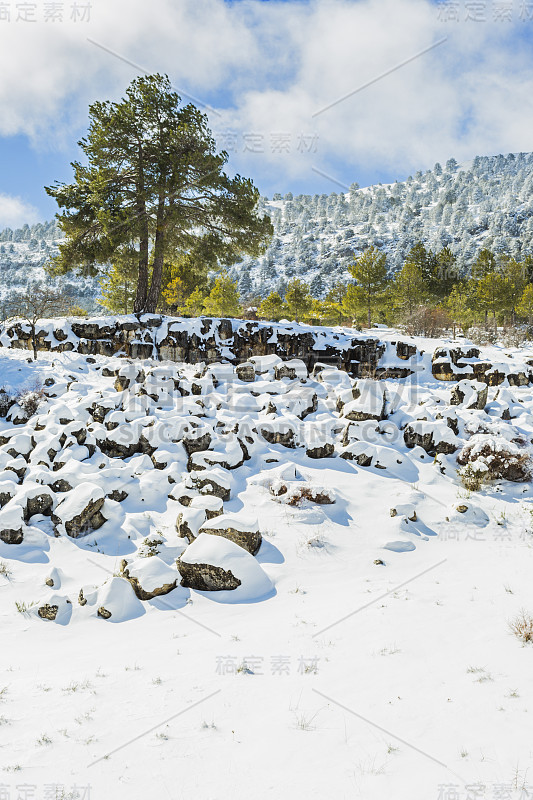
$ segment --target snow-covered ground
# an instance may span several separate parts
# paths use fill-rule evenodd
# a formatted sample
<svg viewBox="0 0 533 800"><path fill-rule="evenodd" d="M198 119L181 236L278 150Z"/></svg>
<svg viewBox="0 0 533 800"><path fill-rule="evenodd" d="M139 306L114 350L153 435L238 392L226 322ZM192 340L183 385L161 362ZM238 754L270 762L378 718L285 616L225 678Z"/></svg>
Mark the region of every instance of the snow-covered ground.
<svg viewBox="0 0 533 800"><path fill-rule="evenodd" d="M357 381L332 368L307 377L298 361L281 373L275 357L254 360L245 383L230 365L192 366L65 354L41 354L34 364L24 352L0 350L0 384L13 392L43 384L47 394L29 421L16 405L0 423L0 530L21 527L21 543L0 542L0 679L0 798L162 799L341 798L432 800L533 797L533 758L531 734L533 649L512 636L508 623L522 610L532 613L533 526L531 482L497 481L474 493L466 492L457 477L457 454L474 435L528 456L533 435L533 386L490 386L484 408L467 408L480 397L478 384L464 385L464 401L450 406L453 383L432 378L430 353L444 342L415 340L420 352L412 377L403 380ZM181 586L175 559L222 569L242 581L236 589L207 591ZM439 454L405 446L404 434L410 424L413 435L433 432ZM491 348L483 353L493 362L522 363L527 353ZM148 593L177 581L177 588L148 600L139 600L123 569ZM263 539L258 551L215 534L218 525L255 543L258 530ZM52 499L45 515L28 516L29 503L41 492ZM100 508L80 532L75 526L90 501ZM38 609L58 607L55 621L40 618Z"/></svg>

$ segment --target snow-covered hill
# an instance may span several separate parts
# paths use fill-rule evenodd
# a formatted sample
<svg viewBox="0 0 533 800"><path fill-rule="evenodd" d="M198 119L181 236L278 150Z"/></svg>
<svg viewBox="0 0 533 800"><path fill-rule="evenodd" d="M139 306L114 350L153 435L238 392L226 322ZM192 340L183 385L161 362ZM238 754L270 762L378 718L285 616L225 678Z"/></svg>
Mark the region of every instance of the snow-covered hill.
<svg viewBox="0 0 533 800"><path fill-rule="evenodd" d="M533 702L531 649L510 633L509 624L522 610L533 614L533 487L526 477L533 439L533 392L530 384L512 385L533 353L492 347L479 353L468 344L406 338L400 362L413 370L407 380L354 379L340 369L317 366L310 376L302 362L261 355L238 367L227 363L200 365L64 353L42 353L31 363L23 350L1 350L0 443L0 789L9 800L33 786L35 800L166 797L316 800L331 796L365 798L525 800L533 789L530 719ZM458 479L458 468L464 463L494 479L469 492ZM500 372L498 387L473 380L473 369L488 363ZM396 364L398 332L381 328L390 364Z"/></svg>
<svg viewBox="0 0 533 800"><path fill-rule="evenodd" d="M246 259L234 268L233 275L239 278L241 292L264 295L274 288L282 290L291 277L305 278L316 296L320 296L333 282L348 279L347 267L353 260L353 256L372 243L388 253L390 270L397 269L414 243L419 240L435 251L447 246L458 256L458 266L467 269L480 247L508 251L517 258L533 252L533 153L478 158L459 166L453 159L424 173L418 172L405 181L359 189L354 183L349 192L294 197L290 194L263 203L275 226L275 235L267 253L259 259Z"/></svg>
<svg viewBox="0 0 533 800"><path fill-rule="evenodd" d="M38 223L32 226L26 225L19 229L14 230L7 228L0 232L0 305L14 291L23 289L30 282L51 281L44 269L45 264L58 253L58 244L61 239L61 234L54 220L46 223ZM99 289L97 281L72 275L61 279L61 288L72 297L72 304L81 306L91 312L98 308L97 299Z"/></svg>
<svg viewBox="0 0 533 800"><path fill-rule="evenodd" d="M364 248L373 244L387 252L391 271L397 269L414 243L420 240L434 251L447 246L457 255L459 268L467 270L481 247L508 251L517 258L533 253L533 152L477 158L460 166L452 159L425 172L418 172L403 182L359 188L354 183L348 192L316 195L275 195L273 199L261 199L262 208L272 219L276 233L265 255L257 259L247 258L231 267L231 275L238 279L242 296L265 295L272 290L283 291L291 277L305 278L315 296L321 297L334 282L348 280L347 267ZM0 232L0 297L8 290L43 276L42 267L47 257L56 252L59 232L54 222ZM66 283L82 305L88 306L98 298L99 288L95 281L72 278Z"/></svg>

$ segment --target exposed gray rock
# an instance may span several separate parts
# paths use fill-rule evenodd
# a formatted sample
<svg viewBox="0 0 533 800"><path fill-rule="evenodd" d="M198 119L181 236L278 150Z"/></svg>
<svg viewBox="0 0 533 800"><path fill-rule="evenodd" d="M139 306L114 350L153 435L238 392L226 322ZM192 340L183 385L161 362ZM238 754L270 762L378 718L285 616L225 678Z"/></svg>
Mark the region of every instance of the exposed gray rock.
<svg viewBox="0 0 533 800"><path fill-rule="evenodd" d="M212 591L233 590L241 585L241 581L232 574L231 569L227 571L221 568L208 564L200 564L202 563L190 564L178 559L176 563L179 572L182 577L181 584L184 587L202 591Z"/></svg>
<svg viewBox="0 0 533 800"><path fill-rule="evenodd" d="M334 455L334 446L332 442L328 442L321 445L313 447L308 448L306 451L307 456L314 459L324 458L328 458Z"/></svg>

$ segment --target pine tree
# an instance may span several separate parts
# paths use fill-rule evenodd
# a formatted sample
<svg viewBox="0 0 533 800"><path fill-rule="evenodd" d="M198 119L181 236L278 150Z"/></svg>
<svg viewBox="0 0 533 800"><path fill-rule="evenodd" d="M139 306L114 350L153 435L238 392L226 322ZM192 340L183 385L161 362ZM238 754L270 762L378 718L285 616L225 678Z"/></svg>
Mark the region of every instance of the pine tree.
<svg viewBox="0 0 533 800"><path fill-rule="evenodd" d="M206 118L192 103L180 108L181 98L173 91L168 76L151 75L137 78L128 87L125 98L118 102L95 102L89 108L89 132L79 143L88 164L73 162L74 182L46 187L47 194L55 198L63 212L57 217L65 238L53 267L55 274L63 274L76 267L85 274L98 274L105 264L133 251L130 264L137 264L138 275L134 311L154 312L159 301L165 264L176 252L187 253L203 248L213 266L234 261L240 253L259 254L266 246L273 230L269 218L259 213L259 193L251 181L238 175L231 179L222 170L229 155L217 152Z"/></svg>
<svg viewBox="0 0 533 800"><path fill-rule="evenodd" d="M425 284L427 294L438 296L441 289L440 279L441 269L437 256L431 250L427 250L422 242L418 241L411 249L407 255L406 260L415 266L418 270Z"/></svg>
<svg viewBox="0 0 533 800"><path fill-rule="evenodd" d="M185 303L185 311L188 316L192 316L194 317L202 315L204 310L205 294L198 286L188 297Z"/></svg>
<svg viewBox="0 0 533 800"><path fill-rule="evenodd" d="M372 321L372 313L383 298L384 293L388 285L386 255L380 252L376 247L372 246L366 250L362 254L349 269L350 274L356 279L357 285L348 287L347 293L346 306L355 311L364 309L366 313L368 326L370 329Z"/></svg>
<svg viewBox="0 0 533 800"><path fill-rule="evenodd" d="M434 282L433 288L433 292L440 300L448 296L459 279L456 256L451 251L447 245L436 255L437 267L437 281Z"/></svg>
<svg viewBox="0 0 533 800"><path fill-rule="evenodd" d="M204 312L207 316L220 317L239 317L241 310L237 282L232 281L228 274L224 273L216 278L214 285L204 302Z"/></svg>
<svg viewBox="0 0 533 800"><path fill-rule="evenodd" d="M476 304L485 312L485 319L490 312L493 316L495 331L497 327L497 322L496 317L497 313L505 309L509 302L509 281L501 274L497 272L490 272L477 281L475 293Z"/></svg>
<svg viewBox="0 0 533 800"><path fill-rule="evenodd" d="M259 317L268 320L278 321L288 315L288 308L280 296L278 292L271 292L262 302L259 307L258 312Z"/></svg>
<svg viewBox="0 0 533 800"><path fill-rule="evenodd" d="M493 252L486 248L483 248L478 254L475 261L472 265L471 274L474 279L480 279L484 277L488 274L495 271L497 267L497 263L496 258Z"/></svg>
<svg viewBox="0 0 533 800"><path fill-rule="evenodd" d="M393 285L393 300L394 304L403 311L411 315L417 306L426 300L428 292L420 269L412 261L406 261L401 271L396 274Z"/></svg>
<svg viewBox="0 0 533 800"><path fill-rule="evenodd" d="M310 293L308 285L300 279L294 278L289 284L285 296L285 301L288 307L289 315L294 317L297 322L305 318L310 312L312 308L313 299Z"/></svg>
<svg viewBox="0 0 533 800"><path fill-rule="evenodd" d="M504 257L500 259L500 270L507 282L507 289L505 294L506 304L503 309L511 312L512 324L514 325L516 321L516 308L522 296L528 281L527 267L522 262L518 262L513 258Z"/></svg>
<svg viewBox="0 0 533 800"><path fill-rule="evenodd" d="M456 327L459 325L464 331L472 323L474 315L471 308L468 288L466 284L456 284L445 301L445 305L449 313L453 327L453 337L455 340L456 332Z"/></svg>
<svg viewBox="0 0 533 800"><path fill-rule="evenodd" d="M325 315L327 319L332 321L335 324L341 324L345 314L343 307L343 300L346 293L346 285L340 281L333 284L328 292L324 301Z"/></svg>
<svg viewBox="0 0 533 800"><path fill-rule="evenodd" d="M100 281L100 285L102 292L102 297L101 301L102 305L112 313L127 314L132 313L136 294L137 278L137 272L136 265L119 261L112 266L106 276L102 277Z"/></svg>
<svg viewBox="0 0 533 800"><path fill-rule="evenodd" d="M185 288L183 280L179 277L175 277L166 287L163 291L163 295L164 299L173 312L178 314L183 312L185 308L186 298Z"/></svg>
<svg viewBox="0 0 533 800"><path fill-rule="evenodd" d="M530 326L533 322L533 285L529 283L525 288L520 300L515 311L519 314L519 316L527 318L528 323Z"/></svg>

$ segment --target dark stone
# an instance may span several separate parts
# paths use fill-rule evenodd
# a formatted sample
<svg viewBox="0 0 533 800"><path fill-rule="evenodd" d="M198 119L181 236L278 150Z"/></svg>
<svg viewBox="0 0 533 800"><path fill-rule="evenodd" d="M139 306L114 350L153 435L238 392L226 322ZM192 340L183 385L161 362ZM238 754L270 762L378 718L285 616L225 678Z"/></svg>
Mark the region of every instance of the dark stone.
<svg viewBox="0 0 533 800"><path fill-rule="evenodd" d="M214 535L221 536L230 540L249 552L253 555L256 555L260 548L262 541L262 537L260 532L256 530L250 531L241 531L228 525L226 528L208 528L204 522L199 532Z"/></svg>
<svg viewBox="0 0 533 800"><path fill-rule="evenodd" d="M18 529L0 529L0 540L7 544L11 544L16 545L22 543L23 537L22 527Z"/></svg>
<svg viewBox="0 0 533 800"><path fill-rule="evenodd" d="M24 513L24 521L27 522L33 516L39 514L47 516L51 516L53 505L53 499L51 495L45 492L27 500L26 507Z"/></svg>
<svg viewBox="0 0 533 800"><path fill-rule="evenodd" d="M188 564L179 559L177 561L177 567L182 577L181 584L183 587L190 588L202 591L213 591L232 590L241 585L241 581L233 575L230 570L227 571L219 567L207 564Z"/></svg>
<svg viewBox="0 0 533 800"><path fill-rule="evenodd" d="M55 621L59 608L57 605L52 605L46 604L38 608L38 614L41 619L47 619L45 620Z"/></svg>
<svg viewBox="0 0 533 800"><path fill-rule="evenodd" d="M312 448L308 448L306 452L307 456L314 459L323 458L327 458L333 456L334 452L334 445L328 442L323 445Z"/></svg>

